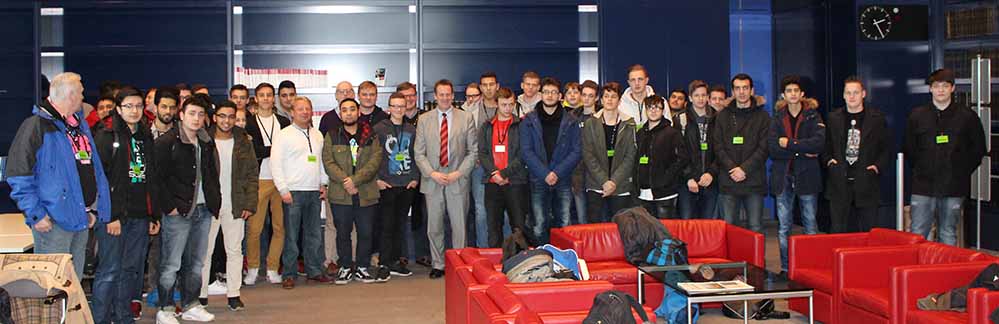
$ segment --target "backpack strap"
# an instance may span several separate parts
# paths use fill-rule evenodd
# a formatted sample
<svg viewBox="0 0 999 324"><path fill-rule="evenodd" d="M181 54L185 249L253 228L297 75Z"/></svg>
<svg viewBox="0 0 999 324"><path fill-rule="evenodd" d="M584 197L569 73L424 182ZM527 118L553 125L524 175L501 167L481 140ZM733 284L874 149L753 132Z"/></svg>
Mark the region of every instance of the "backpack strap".
<svg viewBox="0 0 999 324"><path fill-rule="evenodd" d="M628 297L627 298L632 307L639 316L643 324L647 323L651 323L644 309L633 296L627 294L623 294Z"/></svg>

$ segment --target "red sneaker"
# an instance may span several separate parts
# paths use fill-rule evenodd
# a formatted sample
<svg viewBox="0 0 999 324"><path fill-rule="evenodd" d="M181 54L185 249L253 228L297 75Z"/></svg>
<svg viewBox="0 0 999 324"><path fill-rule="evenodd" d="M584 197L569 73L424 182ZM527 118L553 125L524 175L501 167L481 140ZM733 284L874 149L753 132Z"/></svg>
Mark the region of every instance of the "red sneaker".
<svg viewBox="0 0 999 324"><path fill-rule="evenodd" d="M142 310L142 305L141 301L136 300L132 300L131 302L130 309L133 316L133 320L138 322L141 318Z"/></svg>

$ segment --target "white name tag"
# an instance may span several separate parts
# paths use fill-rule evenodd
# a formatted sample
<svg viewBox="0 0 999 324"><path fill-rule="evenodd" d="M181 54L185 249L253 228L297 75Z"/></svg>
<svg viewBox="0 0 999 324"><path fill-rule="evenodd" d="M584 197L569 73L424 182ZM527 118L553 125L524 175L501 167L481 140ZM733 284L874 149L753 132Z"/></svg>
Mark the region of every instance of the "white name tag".
<svg viewBox="0 0 999 324"><path fill-rule="evenodd" d="M495 145L495 152L500 153L505 153L506 151L506 149L505 145Z"/></svg>

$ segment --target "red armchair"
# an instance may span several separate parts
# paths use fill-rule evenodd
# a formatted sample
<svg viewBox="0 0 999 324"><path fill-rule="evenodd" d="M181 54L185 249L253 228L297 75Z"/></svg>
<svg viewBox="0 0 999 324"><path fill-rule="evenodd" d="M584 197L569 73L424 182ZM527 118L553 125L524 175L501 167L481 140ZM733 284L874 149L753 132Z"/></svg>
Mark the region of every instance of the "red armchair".
<svg viewBox="0 0 999 324"><path fill-rule="evenodd" d="M472 264L477 261L484 260L493 267L501 267L502 249L461 248L463 249L452 249L445 252L445 296L445 316L447 324L458 324L466 322L468 302L468 290L471 283L479 283L476 279L472 278Z"/></svg>
<svg viewBox="0 0 999 324"><path fill-rule="evenodd" d="M930 294L944 292L968 284L986 267L993 262L974 262L970 263L895 267L892 271L892 297L894 302L891 323L931 323L938 324L955 323L988 324L991 311L999 307L999 293L980 288L968 290L967 299L967 312L937 311L925 311L917 309L917 300Z"/></svg>
<svg viewBox="0 0 999 324"><path fill-rule="evenodd" d="M814 288L813 306L815 319L824 323L837 323L833 320L836 309L833 302L834 289L833 284L833 257L837 249L846 248L909 245L923 242L924 238L915 234L887 229L874 228L870 232L820 235L799 235L791 236L789 242L789 267L788 272L790 279ZM789 299L789 305L791 309L803 314L807 314L809 309L807 300L801 299Z"/></svg>
<svg viewBox="0 0 999 324"><path fill-rule="evenodd" d="M592 280L606 280L613 284L615 289L637 296L637 269L625 259L623 247L616 224L612 223L600 223L568 226L551 230L551 244L561 248L572 248L585 260ZM762 267L764 266L764 235L731 225L721 220L662 220L673 236L687 243L689 261L693 263L716 263L738 261L744 261ZM659 305L663 294L663 285L646 285L646 296L645 305Z"/></svg>
<svg viewBox="0 0 999 324"><path fill-rule="evenodd" d="M581 281L577 282L551 282L517 286L505 285L494 285L482 290L478 290L472 293L471 297L472 301L469 311L469 324L490 324L503 323L512 324L518 321L519 316L523 320L533 317L539 318L544 324L559 323L580 323L587 315L596 295L612 289L613 285L604 281ZM652 308L645 307L646 314L652 314Z"/></svg>
<svg viewBox="0 0 999 324"><path fill-rule="evenodd" d="M906 268L901 266L920 266L931 265L939 267L947 267L956 264L980 261L998 261L994 257L978 252L937 243L929 242L915 245L871 248L863 249L841 249L835 252L834 261L834 287L833 304L838 308L835 313L836 323L891 323L902 324L901 318L903 310L895 310L901 300L893 298L893 293L899 293L902 286L919 287L926 283L914 282L902 283L900 278L893 278L893 268L902 267L903 273ZM947 281L947 279L939 278L935 281ZM968 282L964 282L950 287L952 288Z"/></svg>

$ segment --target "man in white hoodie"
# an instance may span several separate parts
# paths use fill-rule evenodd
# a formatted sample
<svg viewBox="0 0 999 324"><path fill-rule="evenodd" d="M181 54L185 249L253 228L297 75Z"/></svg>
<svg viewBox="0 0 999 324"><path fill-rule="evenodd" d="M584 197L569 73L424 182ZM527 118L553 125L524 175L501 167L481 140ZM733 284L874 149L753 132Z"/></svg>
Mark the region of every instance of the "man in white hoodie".
<svg viewBox="0 0 999 324"><path fill-rule="evenodd" d="M639 64L635 64L628 68L628 80L629 88L625 90L620 100L619 109L622 113L632 116L636 119L636 126L641 127L647 119L643 102L645 98L654 95L654 91L652 87L648 85L649 79L648 73L645 67Z"/></svg>
<svg viewBox="0 0 999 324"><path fill-rule="evenodd" d="M538 73L531 71L526 71L522 76L522 81L521 86L523 93L517 97L517 101L520 106L519 112L515 110L515 114L518 114L522 118L528 113L532 111L537 104L542 98L540 93L541 85L541 79Z"/></svg>

